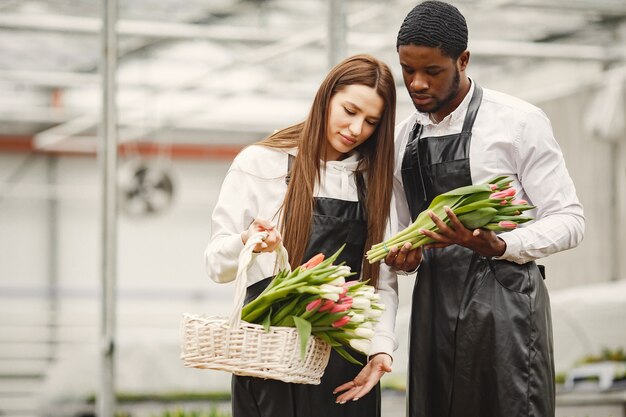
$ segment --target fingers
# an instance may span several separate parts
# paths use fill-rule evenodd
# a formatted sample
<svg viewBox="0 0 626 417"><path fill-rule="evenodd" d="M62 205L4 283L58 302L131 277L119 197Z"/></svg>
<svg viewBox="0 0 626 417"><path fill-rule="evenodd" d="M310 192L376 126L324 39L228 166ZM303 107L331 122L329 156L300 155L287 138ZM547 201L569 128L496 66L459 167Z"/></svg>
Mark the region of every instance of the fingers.
<svg viewBox="0 0 626 417"><path fill-rule="evenodd" d="M368 394L378 381L378 379L374 380L369 380L362 385L357 385L354 381L350 381L353 385L348 391L341 395L336 398L336 404L344 404L349 401L356 401Z"/></svg>
<svg viewBox="0 0 626 417"><path fill-rule="evenodd" d="M257 231L269 231L275 228L275 224L273 222L263 219L261 219L255 218L252 224L257 227Z"/></svg>
<svg viewBox="0 0 626 417"><path fill-rule="evenodd" d="M250 236L259 232L266 232L266 236L264 237L262 242L258 243L254 248L254 252L270 252L275 250L282 241L282 237L276 226L273 222L263 219L255 218L250 225L247 231L242 233L242 240L245 245Z"/></svg>
<svg viewBox="0 0 626 417"><path fill-rule="evenodd" d="M428 210L427 214L435 224L441 233L445 235L448 230L449 230L449 226L438 217L432 210Z"/></svg>
<svg viewBox="0 0 626 417"><path fill-rule="evenodd" d="M445 206L444 209L450 221L450 226L455 230L461 230L465 228L465 227L454 213L449 207Z"/></svg>
<svg viewBox="0 0 626 417"><path fill-rule="evenodd" d="M396 246L392 246L384 259L384 262L388 265L392 267L394 267L395 260L397 256L399 251L397 247Z"/></svg>
<svg viewBox="0 0 626 417"><path fill-rule="evenodd" d="M405 242L400 248L398 252L394 263L395 263L397 267L402 267L404 264L406 260L408 254L411 248L411 244L409 242Z"/></svg>
<svg viewBox="0 0 626 417"><path fill-rule="evenodd" d="M356 385L354 381L350 381L348 382L343 384L336 388L335 389L333 392L333 394L335 394L349 390L355 387Z"/></svg>
<svg viewBox="0 0 626 417"><path fill-rule="evenodd" d="M268 235L266 239L262 243L266 245L266 247L262 250L265 251L270 252L275 250L282 241L282 237L278 231L278 230L274 228L275 229L268 230Z"/></svg>
<svg viewBox="0 0 626 417"><path fill-rule="evenodd" d="M390 248L389 252L385 258L385 263L394 269L409 272L414 270L421 261L421 248L411 249L412 243L406 242L399 248L394 246Z"/></svg>
<svg viewBox="0 0 626 417"><path fill-rule="evenodd" d="M431 209L427 213L438 229L438 233L427 229L421 229L420 232L424 235L434 240L436 243L427 245L428 248L438 247L440 246L434 246L438 243L442 243L449 244L454 242L451 238L454 234L454 230L450 229L446 223L441 220Z"/></svg>
<svg viewBox="0 0 626 417"><path fill-rule="evenodd" d="M344 392L336 398L336 403L340 404L344 404L348 401L356 401L370 392L372 388L376 385L384 374L391 371L391 366L392 358L387 354L380 354L373 357L370 361L357 376L354 380L346 383L335 389L334 393Z"/></svg>
<svg viewBox="0 0 626 417"><path fill-rule="evenodd" d="M406 256L404 262L402 270L408 272L412 272L418 267L422 260L422 247L417 248L409 251Z"/></svg>
<svg viewBox="0 0 626 417"><path fill-rule="evenodd" d="M427 229L423 229L422 228L421 233L437 242L445 243L447 244L451 243L451 240L447 237L440 233L435 232ZM427 246L431 247L434 247L434 244L430 244Z"/></svg>
<svg viewBox="0 0 626 417"><path fill-rule="evenodd" d="M452 210L448 206L444 206L444 208L449 224L440 219L432 210L428 210L428 215L434 223L438 230L438 232L434 232L430 230L422 230L422 233L436 241L427 245L427 248L439 248L447 246L451 244L460 244L462 245L472 237L472 231L468 230L459 220Z"/></svg>

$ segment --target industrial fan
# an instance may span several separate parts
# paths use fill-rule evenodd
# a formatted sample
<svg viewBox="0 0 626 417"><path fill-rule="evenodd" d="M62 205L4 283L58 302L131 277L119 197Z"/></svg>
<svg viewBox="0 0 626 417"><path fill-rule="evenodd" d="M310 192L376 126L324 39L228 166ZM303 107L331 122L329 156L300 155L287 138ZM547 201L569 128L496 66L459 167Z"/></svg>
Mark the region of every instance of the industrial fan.
<svg viewBox="0 0 626 417"><path fill-rule="evenodd" d="M166 209L171 205L173 198L174 186L170 169L162 162L151 161L144 159L131 159L120 166L118 180L119 197L120 206L125 213L134 216L149 215L159 213Z"/></svg>

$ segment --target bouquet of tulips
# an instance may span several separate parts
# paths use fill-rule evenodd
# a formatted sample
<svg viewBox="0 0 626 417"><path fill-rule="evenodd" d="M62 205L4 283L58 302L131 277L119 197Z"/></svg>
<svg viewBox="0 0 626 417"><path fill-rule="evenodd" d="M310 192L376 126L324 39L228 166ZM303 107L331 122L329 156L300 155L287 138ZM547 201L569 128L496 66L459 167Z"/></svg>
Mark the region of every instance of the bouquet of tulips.
<svg viewBox="0 0 626 417"><path fill-rule="evenodd" d="M345 280L355 274L343 262L337 265L333 265L343 247L327 259L320 253L292 271L282 270L274 278L266 289L255 299L243 307L241 317L244 321L263 325L268 331L271 326L296 327L300 338L301 356L304 356L309 338L312 334L325 341L343 357L352 363L361 364L344 347L349 346L356 350L367 354L375 326L384 308L374 288L365 282Z"/></svg>
<svg viewBox="0 0 626 417"><path fill-rule="evenodd" d="M515 200L516 191L511 186L512 180L506 176L501 176L493 179L487 183L462 187L450 191L439 195L433 199L427 210L421 212L413 223L386 241L373 245L366 255L368 262L372 263L382 260L389 251L389 247L400 245L410 241L412 249L435 241L421 233L422 229L438 232L438 228L427 213L430 209L446 224L451 223L444 209L445 206L449 207L463 225L469 229L475 229L482 228L497 231L505 231L514 229L520 224L532 220L532 217L523 216L522 212L535 208L524 200Z"/></svg>

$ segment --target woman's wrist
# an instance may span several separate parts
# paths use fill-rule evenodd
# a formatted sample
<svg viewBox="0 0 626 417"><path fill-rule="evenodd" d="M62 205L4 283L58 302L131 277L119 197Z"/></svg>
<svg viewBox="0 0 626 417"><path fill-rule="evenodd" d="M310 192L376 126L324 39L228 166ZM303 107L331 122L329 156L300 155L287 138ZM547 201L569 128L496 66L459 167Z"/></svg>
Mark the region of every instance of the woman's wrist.
<svg viewBox="0 0 626 417"><path fill-rule="evenodd" d="M379 352L369 355L368 360L368 362L372 360L376 357L380 355L385 355L389 357L392 363L393 363L393 356L390 354L386 352Z"/></svg>

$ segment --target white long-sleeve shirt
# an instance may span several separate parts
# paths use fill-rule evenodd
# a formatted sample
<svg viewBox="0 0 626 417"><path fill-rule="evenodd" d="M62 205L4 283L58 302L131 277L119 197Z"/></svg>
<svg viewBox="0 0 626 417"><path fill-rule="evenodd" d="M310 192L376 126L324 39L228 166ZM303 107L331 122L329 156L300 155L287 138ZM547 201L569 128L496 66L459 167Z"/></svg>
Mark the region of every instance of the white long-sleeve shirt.
<svg viewBox="0 0 626 417"><path fill-rule="evenodd" d="M256 218L278 222L280 208L287 190L286 177L288 169L288 153L295 154L295 150L278 150L257 145L253 145L244 149L234 160L223 182L218 200L212 216L212 235L205 253L206 271L210 278L217 282L223 283L233 281L237 275L238 256L244 246L240 234L247 229L252 221ZM397 346L394 334L396 312L398 304L397 277L395 272L382 263L378 291L385 306L384 314L380 319L370 349L370 354L383 352L392 355ZM321 181L315 188L315 196L333 198L348 201L359 201L354 175L358 162L357 156L353 155L341 161L327 161L326 167L322 166ZM248 286L275 274L276 256L274 252L270 253L263 252L255 256L247 271Z"/></svg>
<svg viewBox="0 0 626 417"><path fill-rule="evenodd" d="M473 184L484 183L499 175L506 175L513 179L513 186L517 192L516 198L523 199L536 206L534 210L525 213L537 219L513 230L498 234L506 243L505 253L499 258L522 264L564 250L575 247L583 239L584 221L583 209L577 197L574 185L566 168L562 153L554 137L551 125L546 115L538 108L520 99L488 89L483 89L483 98L472 131L469 160ZM394 174L394 191L396 195L399 228L405 228L411 220L402 186L401 167L410 132L416 121L423 125L422 137L441 136L460 132L474 88L473 81L471 88L459 107L437 124L432 123L427 113L415 112L397 126L395 143L397 159Z"/></svg>

